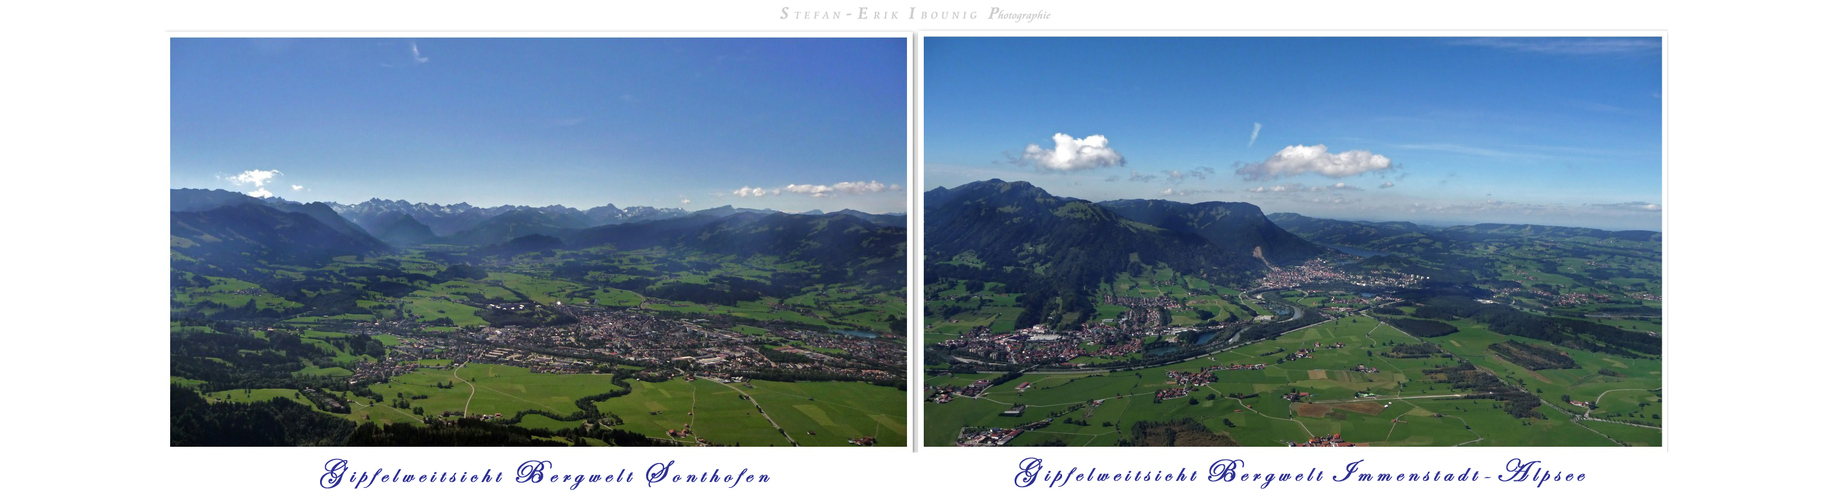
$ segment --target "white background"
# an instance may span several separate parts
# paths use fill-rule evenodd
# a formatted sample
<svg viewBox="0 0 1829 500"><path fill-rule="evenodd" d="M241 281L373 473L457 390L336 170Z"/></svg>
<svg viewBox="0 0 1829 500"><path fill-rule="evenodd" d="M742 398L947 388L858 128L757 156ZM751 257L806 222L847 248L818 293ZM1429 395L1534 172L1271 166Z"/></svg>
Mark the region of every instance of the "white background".
<svg viewBox="0 0 1829 500"><path fill-rule="evenodd" d="M1451 494L1483 496L1809 494L1822 388L1818 355L1825 348L1814 289L1823 276L1817 254L1824 102L1818 15L1750 2L1676 6L1666 2L1203 2L1195 7L1144 2L950 2L922 10L1049 11L1052 19L1027 24L993 21L803 21L778 19L781 10L907 11L908 2L739 2L639 6L608 2L284 2L202 2L10 5L4 17L4 174L7 254L14 265L5 285L5 405L7 486L37 495L322 496L315 483L324 460L346 457L356 469L383 467L428 472L510 468L529 458L552 460L559 472L601 473L676 459L676 471L749 468L769 473L776 482L727 490L677 485L587 485L566 493L561 486L380 485L350 494L370 497L544 495L788 496L1081 496L1341 492L1364 498ZM1046 30L1054 34L1188 32L1312 36L1347 34L1433 35L1545 30L1666 35L1666 432L1664 448L1652 449L972 449L561 449L175 449L168 447L166 327L169 130L169 38L204 31L325 33L333 36L578 34L582 32L853 31ZM1249 471L1300 472L1362 459L1372 473L1498 468L1512 457L1542 460L1552 469L1585 472L1589 479L1577 485L1321 484L1077 484L1056 490L1011 488L1017 460L1033 454L1052 466L1148 469L1203 469L1216 458L1243 458Z"/></svg>

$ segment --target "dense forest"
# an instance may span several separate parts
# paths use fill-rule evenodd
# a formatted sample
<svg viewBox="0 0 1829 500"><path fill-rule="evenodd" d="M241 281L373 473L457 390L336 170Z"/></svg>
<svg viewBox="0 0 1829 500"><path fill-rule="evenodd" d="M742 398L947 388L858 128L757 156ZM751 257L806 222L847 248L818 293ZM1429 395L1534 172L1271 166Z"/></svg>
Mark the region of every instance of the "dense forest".
<svg viewBox="0 0 1829 500"><path fill-rule="evenodd" d="M1431 381L1445 382L1454 388L1470 391L1469 395L1462 396L1466 399L1494 399L1512 417L1522 419L1528 418L1539 419L1544 418L1536 409L1541 403L1541 399L1536 395L1508 385L1494 375L1481 371L1473 365L1464 361L1457 365L1424 370Z"/></svg>
<svg viewBox="0 0 1829 500"><path fill-rule="evenodd" d="M1626 331L1616 327L1577 319L1540 316L1497 304L1485 304L1466 297L1444 296L1427 299L1416 310L1413 316L1436 319L1471 319L1484 324L1493 331L1509 335L1545 341L1572 348L1631 357L1655 356L1661 353L1661 339L1655 336Z"/></svg>
<svg viewBox="0 0 1829 500"><path fill-rule="evenodd" d="M251 403L225 402L212 404L193 391L173 385L171 389L171 446L317 446L341 444L357 425L345 419L317 412L307 405L284 399L273 399Z"/></svg>

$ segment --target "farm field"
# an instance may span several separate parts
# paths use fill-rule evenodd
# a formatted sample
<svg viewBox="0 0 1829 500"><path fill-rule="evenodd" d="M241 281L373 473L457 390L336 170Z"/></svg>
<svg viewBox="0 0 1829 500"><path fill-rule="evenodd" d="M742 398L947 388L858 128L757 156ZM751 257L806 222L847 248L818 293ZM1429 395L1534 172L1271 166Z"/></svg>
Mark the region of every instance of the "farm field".
<svg viewBox="0 0 1829 500"><path fill-rule="evenodd" d="M1277 338L1162 367L1097 373L1027 373L988 388L976 398L958 397L947 403L924 402L927 446L952 446L962 428L1010 428L1053 419L1051 424L1019 434L1009 445L1112 446L1132 440L1132 427L1143 422L1190 421L1245 446L1280 446L1337 433L1348 442L1371 446L1600 446L1656 443L1657 430L1591 421L1575 422L1570 414L1547 407L1553 404L1580 414L1583 409L1559 401L1564 393L1578 401L1611 391L1592 416L1635 414L1641 423L1657 424L1648 416L1658 408L1651 389L1656 387L1657 361L1571 352L1583 368L1532 372L1485 353L1485 346L1505 339L1471 322L1456 322L1461 332L1430 339L1417 339L1370 316L1350 316L1290 332ZM1461 398L1469 393L1427 372L1456 364L1449 352L1534 391L1542 388L1541 418L1519 419L1507 414L1495 400ZM1209 366L1266 364L1265 369L1216 370L1213 383L1190 388L1189 395L1158 400L1156 393L1185 386L1168 380L1167 371L1194 372ZM924 386L966 386L997 373L929 376ZM1392 357L1392 345L1436 344L1446 353L1416 358ZM1312 356L1287 361L1284 356L1300 349L1311 349ZM1027 405L1021 417L1000 415L1015 405ZM1293 403L1282 396L1293 391L1307 394ZM1621 376L1599 376L1601 368L1610 368Z"/></svg>
<svg viewBox="0 0 1829 500"><path fill-rule="evenodd" d="M906 393L895 388L854 382L753 382L749 385L702 380L672 379L664 382L628 381L630 392L591 403L604 415L621 419L613 428L654 436L668 436L667 431L691 428L693 434L670 439L681 445L697 444L692 438L704 438L714 445L739 446L849 446L848 439L876 435L878 446L902 446L907 442L905 416L875 409L898 408ZM621 390L608 374L542 374L507 365L470 364L459 367L425 368L368 387L381 401L345 392L336 393L351 402L351 413L333 415L357 422L421 424L424 415L450 419L465 415L503 420L530 410L514 426L555 431L578 428L585 421L556 419L545 414L568 415L576 412L578 399ZM254 389L211 392L205 395L212 402L250 402L278 398L304 401L300 391L293 389ZM778 431L762 412L768 412L781 427ZM396 401L406 401L406 408L395 407Z"/></svg>

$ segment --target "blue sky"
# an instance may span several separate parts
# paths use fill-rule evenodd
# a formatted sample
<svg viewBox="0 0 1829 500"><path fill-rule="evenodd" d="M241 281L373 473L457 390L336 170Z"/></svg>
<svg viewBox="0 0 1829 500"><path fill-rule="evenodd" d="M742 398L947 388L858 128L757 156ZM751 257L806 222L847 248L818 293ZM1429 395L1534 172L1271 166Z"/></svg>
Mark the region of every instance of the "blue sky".
<svg viewBox="0 0 1829 500"><path fill-rule="evenodd" d="M600 206L606 203L699 209L728 204L793 211L852 208L872 212L905 212L907 145L906 39L850 39L417 39L174 39L171 43L171 187L219 188L306 201L359 202L373 197L435 203Z"/></svg>
<svg viewBox="0 0 1829 500"><path fill-rule="evenodd" d="M1662 217L1662 47L1658 38L929 38L924 38L924 185L926 189L992 178L1029 181L1058 194L1096 200L1128 198L1251 202L1271 211L1358 220L1406 220L1425 223L1503 222L1566 225L1615 229L1660 229Z"/></svg>

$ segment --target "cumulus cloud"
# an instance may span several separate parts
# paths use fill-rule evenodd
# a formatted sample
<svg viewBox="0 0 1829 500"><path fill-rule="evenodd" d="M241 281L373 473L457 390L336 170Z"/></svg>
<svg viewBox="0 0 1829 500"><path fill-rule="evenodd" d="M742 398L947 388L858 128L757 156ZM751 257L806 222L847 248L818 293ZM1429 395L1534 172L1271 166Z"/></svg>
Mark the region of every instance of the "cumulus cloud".
<svg viewBox="0 0 1829 500"><path fill-rule="evenodd" d="M1058 133L1053 136L1055 144L1051 150L1036 144L1028 144L1017 164L1035 167L1039 170L1054 171L1073 171L1125 165L1126 161L1120 153L1110 148L1108 139L1102 135L1090 135L1080 140L1063 133Z"/></svg>
<svg viewBox="0 0 1829 500"><path fill-rule="evenodd" d="M793 184L780 188L769 189L760 187L743 187L731 192L741 197L759 197L777 195L785 193L802 194L818 198L823 198L838 195L855 195L886 192L900 192L904 188L898 184L884 184L877 181L860 181L858 182L841 182L829 185Z"/></svg>
<svg viewBox="0 0 1829 500"><path fill-rule="evenodd" d="M292 190L296 192L296 191L300 191L304 190L304 186L295 184L291 186Z"/></svg>
<svg viewBox="0 0 1829 500"><path fill-rule="evenodd" d="M687 205L691 203L692 201L688 198L682 198L680 202L683 205Z"/></svg>
<svg viewBox="0 0 1829 500"><path fill-rule="evenodd" d="M274 196L271 192L265 189L266 185L272 183L274 179L282 175L281 171L253 169L223 179L237 186L255 188L245 194L262 198Z"/></svg>
<svg viewBox="0 0 1829 500"><path fill-rule="evenodd" d="M1262 162L1243 164L1238 167L1235 173L1254 181L1289 177L1312 173L1337 178L1361 175L1367 173L1383 173L1394 166L1388 157L1363 150L1352 150L1339 153L1329 153L1326 145L1318 144L1314 146L1299 145L1288 146Z"/></svg>
<svg viewBox="0 0 1829 500"><path fill-rule="evenodd" d="M731 193L743 197L760 197L767 196L772 194L777 195L782 191L778 189L771 190L760 187L750 187L746 186L736 190Z"/></svg>
<svg viewBox="0 0 1829 500"><path fill-rule="evenodd" d="M1152 175L1144 175L1133 170L1128 180L1135 182L1149 182L1155 179L1158 176Z"/></svg>
<svg viewBox="0 0 1829 500"><path fill-rule="evenodd" d="M281 172L274 170L261 170L255 169L242 172L228 179L231 182L237 185L259 187L261 187L268 183L281 174Z"/></svg>
<svg viewBox="0 0 1829 500"><path fill-rule="evenodd" d="M1258 137L1262 127L1261 123L1254 122L1252 131L1247 146L1249 147L1254 145L1255 141Z"/></svg>
<svg viewBox="0 0 1829 500"><path fill-rule="evenodd" d="M1381 189L1385 189L1394 187L1395 185L1392 181L1387 181L1378 186Z"/></svg>

